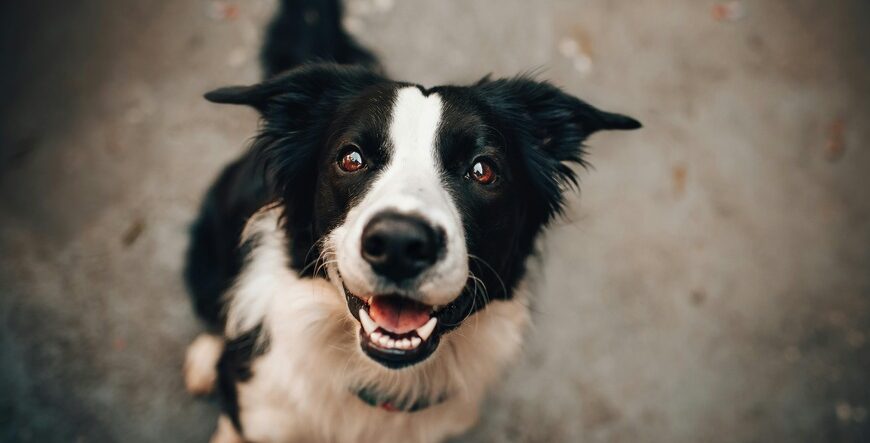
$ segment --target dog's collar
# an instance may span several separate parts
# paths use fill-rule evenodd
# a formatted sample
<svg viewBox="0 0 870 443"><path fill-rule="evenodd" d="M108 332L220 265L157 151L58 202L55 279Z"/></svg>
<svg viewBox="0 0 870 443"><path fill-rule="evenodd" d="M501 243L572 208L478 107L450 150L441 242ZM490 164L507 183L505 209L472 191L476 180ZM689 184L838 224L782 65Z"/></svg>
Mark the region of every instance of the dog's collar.
<svg viewBox="0 0 870 443"><path fill-rule="evenodd" d="M390 412L405 412L409 413L419 411L443 402L447 398L443 395L433 401L426 398L419 398L413 401L403 400L380 393L369 387L365 387L351 390L360 400L371 406L383 409Z"/></svg>

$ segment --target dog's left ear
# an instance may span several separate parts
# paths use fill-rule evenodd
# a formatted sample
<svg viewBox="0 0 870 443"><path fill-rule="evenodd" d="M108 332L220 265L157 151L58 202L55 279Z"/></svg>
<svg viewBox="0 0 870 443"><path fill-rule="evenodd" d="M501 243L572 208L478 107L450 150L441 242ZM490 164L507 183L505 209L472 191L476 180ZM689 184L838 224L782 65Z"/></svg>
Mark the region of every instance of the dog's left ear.
<svg viewBox="0 0 870 443"><path fill-rule="evenodd" d="M629 130L641 128L641 123L635 119L625 115L603 111L567 93L547 82L539 82L523 77L508 79L490 80L487 76L474 86L491 106L499 111L506 112L512 117L529 118L539 136L543 137L543 141L551 141L553 136L566 135L565 131L570 129L573 137L582 137L581 141L593 133L602 130Z"/></svg>
<svg viewBox="0 0 870 443"><path fill-rule="evenodd" d="M602 111L546 82L540 82L522 77L510 79L491 80L485 78L472 87L500 120L502 126L513 134L525 158L529 176L539 195L536 201L542 204L541 219L544 223L563 210L562 192L566 186L577 184L575 173L570 167L570 163L585 165L583 157L583 142L593 133L603 130L628 130L640 128L641 123L630 117L620 114Z"/></svg>

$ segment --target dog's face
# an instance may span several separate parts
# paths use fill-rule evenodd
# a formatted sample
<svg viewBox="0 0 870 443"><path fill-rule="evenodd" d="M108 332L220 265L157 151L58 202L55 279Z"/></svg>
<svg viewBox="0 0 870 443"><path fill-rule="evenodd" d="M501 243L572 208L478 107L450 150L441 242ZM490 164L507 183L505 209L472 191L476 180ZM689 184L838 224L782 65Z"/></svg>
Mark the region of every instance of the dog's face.
<svg viewBox="0 0 870 443"><path fill-rule="evenodd" d="M263 114L263 127L253 146L263 157L278 198L284 203L287 227L292 243L293 266L302 273L325 274L344 292L350 314L358 321L361 349L375 361L393 369L424 361L437 349L441 337L493 299L508 299L522 275L536 235L562 207L562 190L575 179L568 162L582 163L581 143L590 133L603 129L632 129L640 126L635 120L621 115L602 112L548 84L524 79L482 81L470 87L437 87L428 90L412 84L391 82L363 69L311 64L257 85L222 89L206 95L212 101L253 105Z"/></svg>

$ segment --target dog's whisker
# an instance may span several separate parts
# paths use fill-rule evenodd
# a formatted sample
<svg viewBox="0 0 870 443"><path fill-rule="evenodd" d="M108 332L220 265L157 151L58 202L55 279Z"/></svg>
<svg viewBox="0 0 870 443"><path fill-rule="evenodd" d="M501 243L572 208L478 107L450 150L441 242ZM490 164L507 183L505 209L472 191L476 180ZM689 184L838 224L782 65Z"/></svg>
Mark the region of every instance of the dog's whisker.
<svg viewBox="0 0 870 443"><path fill-rule="evenodd" d="M508 292L507 288L503 280L497 271L487 262L483 259L473 254L468 254L468 257L474 260L478 263L482 264L487 267L498 280L502 288L503 294L507 294Z"/></svg>
<svg viewBox="0 0 870 443"><path fill-rule="evenodd" d="M320 271L321 271L328 266L332 264L336 264L337 262L338 261L333 259L331 260L324 259L321 263L319 267L315 270L314 274L319 276Z"/></svg>
<svg viewBox="0 0 870 443"><path fill-rule="evenodd" d="M480 285L483 289L481 293L483 300L484 306L489 303L488 296L488 292L486 288L485 283L471 271L469 269L469 275L474 283L474 290L473 299L476 299L478 291L478 285ZM475 317L474 330L476 333L478 328L479 322L479 317ZM472 309L470 312L474 312L474 300L473 302ZM469 312L469 316L471 315Z"/></svg>
<svg viewBox="0 0 870 443"><path fill-rule="evenodd" d="M329 244L324 241L325 244L317 258L312 263L315 267L313 274L318 275L323 269L323 268L335 260L331 259L334 254L333 248Z"/></svg>
<svg viewBox="0 0 870 443"><path fill-rule="evenodd" d="M298 273L303 274L309 269L313 266L317 267L316 266L321 257L330 250L330 246L327 242L327 236L314 242L307 252L303 263L307 263ZM315 260L311 262L308 262L308 259L315 248L320 247L318 246L322 246L320 252ZM316 276L317 271L313 272Z"/></svg>

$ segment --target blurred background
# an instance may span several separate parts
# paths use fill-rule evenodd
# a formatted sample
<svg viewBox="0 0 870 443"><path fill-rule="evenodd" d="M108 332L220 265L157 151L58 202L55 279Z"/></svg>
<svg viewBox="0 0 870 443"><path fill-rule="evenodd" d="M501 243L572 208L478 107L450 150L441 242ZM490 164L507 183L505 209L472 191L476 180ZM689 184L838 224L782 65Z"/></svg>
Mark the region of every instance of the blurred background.
<svg viewBox="0 0 870 443"><path fill-rule="evenodd" d="M596 0L346 0L346 27L379 55L392 76L429 86L532 71L598 106L638 117L646 126L641 132L596 134L589 142L593 169L581 171L582 193L572 195L568 216L550 231L544 243L545 266L536 288L535 323L524 354L489 400L480 423L462 442L870 442L870 134L870 3L864 0L626 1ZM241 152L257 125L253 111L207 104L200 94L219 85L255 82L259 77L257 54L263 30L275 6L275 0L212 1L208 0L38 0L0 3L0 369L0 442L206 442L215 423L216 403L188 398L180 378L183 350L201 328L191 311L180 275L187 230L203 192L218 170Z"/></svg>

